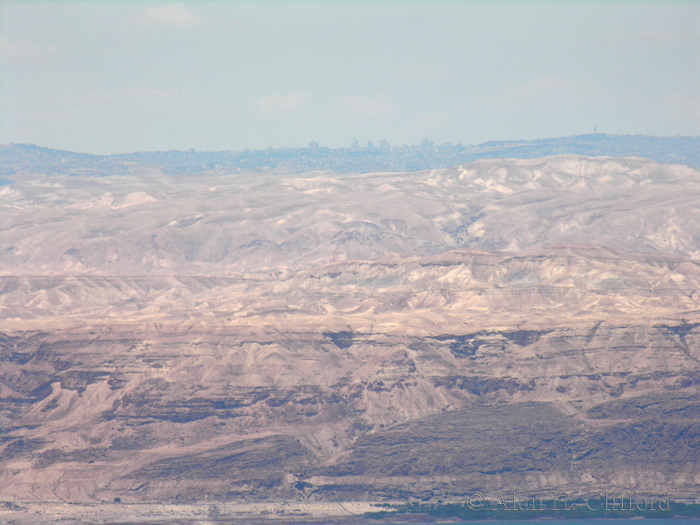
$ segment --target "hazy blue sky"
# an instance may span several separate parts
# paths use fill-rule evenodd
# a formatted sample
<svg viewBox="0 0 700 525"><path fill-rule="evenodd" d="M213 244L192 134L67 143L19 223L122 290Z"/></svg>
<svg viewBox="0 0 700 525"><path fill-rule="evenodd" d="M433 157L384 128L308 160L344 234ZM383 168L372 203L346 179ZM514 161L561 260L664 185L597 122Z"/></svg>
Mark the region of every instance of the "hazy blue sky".
<svg viewBox="0 0 700 525"><path fill-rule="evenodd" d="M427 137L434 141L473 144L491 140L544 138L598 132L615 134L700 135L700 2L553 2L365 1L264 2L18 1L0 1L0 142L35 143L54 148L95 153L180 149L217 150L307 145L311 139L332 147L348 146L352 139L415 144Z"/></svg>

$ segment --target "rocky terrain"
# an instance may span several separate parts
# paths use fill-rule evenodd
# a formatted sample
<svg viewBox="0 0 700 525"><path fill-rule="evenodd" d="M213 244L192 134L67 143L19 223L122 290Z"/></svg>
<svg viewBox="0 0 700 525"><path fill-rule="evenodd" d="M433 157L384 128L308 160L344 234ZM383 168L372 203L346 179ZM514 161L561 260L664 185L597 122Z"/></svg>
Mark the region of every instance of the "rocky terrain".
<svg viewBox="0 0 700 525"><path fill-rule="evenodd" d="M49 175L26 169L0 190L0 333L0 500L14 504L59 503L188 503L450 501L474 493L625 490L695 499L700 481L700 171L641 159L590 158L568 155L530 160L485 160L449 169L407 173L202 176L173 175L150 165L133 164L128 172L101 177Z"/></svg>

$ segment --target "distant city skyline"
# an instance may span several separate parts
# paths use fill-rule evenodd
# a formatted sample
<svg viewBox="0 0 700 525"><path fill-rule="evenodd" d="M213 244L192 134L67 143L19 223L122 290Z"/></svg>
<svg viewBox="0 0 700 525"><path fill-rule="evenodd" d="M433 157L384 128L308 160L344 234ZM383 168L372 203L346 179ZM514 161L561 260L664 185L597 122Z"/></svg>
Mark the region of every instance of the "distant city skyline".
<svg viewBox="0 0 700 525"><path fill-rule="evenodd" d="M4 0L0 5L0 143L33 143L45 147L95 154L179 150L217 151L292 147L350 147L356 139L358 146L417 145L427 138L435 142L472 145L494 140L527 140L594 133L670 136L700 136L700 2L590 2L504 1L494 2L360 1L116 2L35 2Z"/></svg>

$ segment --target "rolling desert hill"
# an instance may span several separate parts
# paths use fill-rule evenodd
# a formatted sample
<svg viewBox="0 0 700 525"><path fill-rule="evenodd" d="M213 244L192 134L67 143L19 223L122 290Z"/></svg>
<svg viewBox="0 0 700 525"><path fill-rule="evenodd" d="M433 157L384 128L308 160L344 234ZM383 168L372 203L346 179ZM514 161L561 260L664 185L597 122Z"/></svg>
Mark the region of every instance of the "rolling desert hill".
<svg viewBox="0 0 700 525"><path fill-rule="evenodd" d="M63 272L120 275L204 273L222 275L281 268L294 270L341 259L376 259L388 254L435 255L453 249L501 250L519 252L554 244L587 244L608 246L622 252L679 254L692 258L700 256L700 213L697 206L698 172L682 165L660 164L639 159L589 159L575 155L533 160L487 160L451 169L409 173L375 173L360 175L307 174L304 178L263 175L204 177L169 176L143 167L130 176L89 177L35 176L0 189L4 209L2 231L3 274L54 274Z"/></svg>
<svg viewBox="0 0 700 525"><path fill-rule="evenodd" d="M476 491L491 495L516 490L529 494L625 490L695 499L700 481L700 171L643 159L565 155L529 160L483 160L451 168L408 173L180 175L135 162L127 172L104 176L46 175L28 170L0 190L0 333L0 500L13 502L135 503L237 502L448 501Z"/></svg>

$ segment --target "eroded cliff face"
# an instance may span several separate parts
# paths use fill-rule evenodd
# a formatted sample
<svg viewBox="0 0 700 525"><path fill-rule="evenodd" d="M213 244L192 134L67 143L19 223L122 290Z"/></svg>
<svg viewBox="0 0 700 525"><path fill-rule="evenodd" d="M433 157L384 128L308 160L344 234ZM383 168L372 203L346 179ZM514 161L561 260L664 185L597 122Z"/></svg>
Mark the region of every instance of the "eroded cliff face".
<svg viewBox="0 0 700 525"><path fill-rule="evenodd" d="M348 500L445 499L479 491L544 493L553 489L575 492L611 488L693 497L700 487L700 274L694 222L672 219L681 210L696 215L698 173L644 161L554 159L550 161L502 161L434 172L268 182L261 188L240 190L252 207L229 209L222 202L170 192L192 209L192 222L163 202L166 186L120 200L91 200L95 185L111 185L110 180L88 181L80 193L62 178L54 200L34 179L3 194L14 220L2 234L12 256L0 279L2 303L0 381L0 498L21 501L103 501L144 502L222 500ZM223 214L238 214L242 229L260 234L234 247L235 227L219 260L207 259L225 232ZM368 183L387 206L352 217L353 184ZM546 192L557 204L565 193L570 215L534 236L529 217L559 217L567 207L543 203ZM625 242L612 248L572 242L594 238L588 223ZM483 208L480 218L457 214L458 189ZM607 201L604 222L576 223L590 200L590 209ZM661 218L662 197L652 202L648 188L657 183L677 206ZM109 219L115 238L98 235L87 227ZM512 251L486 249L496 234L508 237ZM508 225L506 207L524 227L499 232L496 225ZM42 226L56 229L56 243L48 244ZM610 198L604 189L613 182L619 193ZM296 220L304 231L303 240L289 224ZM402 241L387 249L387 235ZM623 249L644 245L644 254ZM324 214L335 217L327 223L317 222ZM128 206L139 219L121 213Z"/></svg>
<svg viewBox="0 0 700 525"><path fill-rule="evenodd" d="M89 500L162 501L219 498L332 498L349 499L456 496L465 491L523 489L590 489L612 486L689 495L696 489L698 477L698 369L700 325L615 326L599 323L588 327L532 331L489 331L465 336L447 334L431 337L361 334L332 334L240 335L234 331L171 333L153 330L146 340L134 334L147 328L24 335L4 340L2 488L4 497L37 500Z"/></svg>
<svg viewBox="0 0 700 525"><path fill-rule="evenodd" d="M207 499L394 499L409 496L443 498L479 490L582 490L612 487L693 495L699 480L700 320L688 309L683 320L668 317L674 300L693 290L665 290L668 299L659 306L664 315L653 316L656 294L636 298L639 315L602 316L602 306L582 307L595 298L612 310L635 295L626 288L580 291L579 302L563 303L560 294L547 285L526 292L532 307L526 314L502 304L520 300L520 284L486 286L476 294L494 303L490 316L507 309L497 325L479 324L463 304L464 290L452 282L450 299L434 292L443 305L411 309L398 281L384 291L372 286L361 299L332 290L351 286L344 271L324 280L325 295L311 293L308 297L343 297L347 312L323 315L323 309L266 310L266 283L259 286L256 315L136 323L118 320L44 331L22 331L4 337L2 355L3 496L21 499L87 501L187 501ZM410 261L411 275L421 266L444 277L468 271L462 266L484 255L463 253ZM489 275L502 273L512 257L495 255L479 269ZM352 302L377 306L372 315ZM549 321L560 309L561 322ZM549 264L555 256L536 258ZM365 279L369 271L354 274Z"/></svg>

